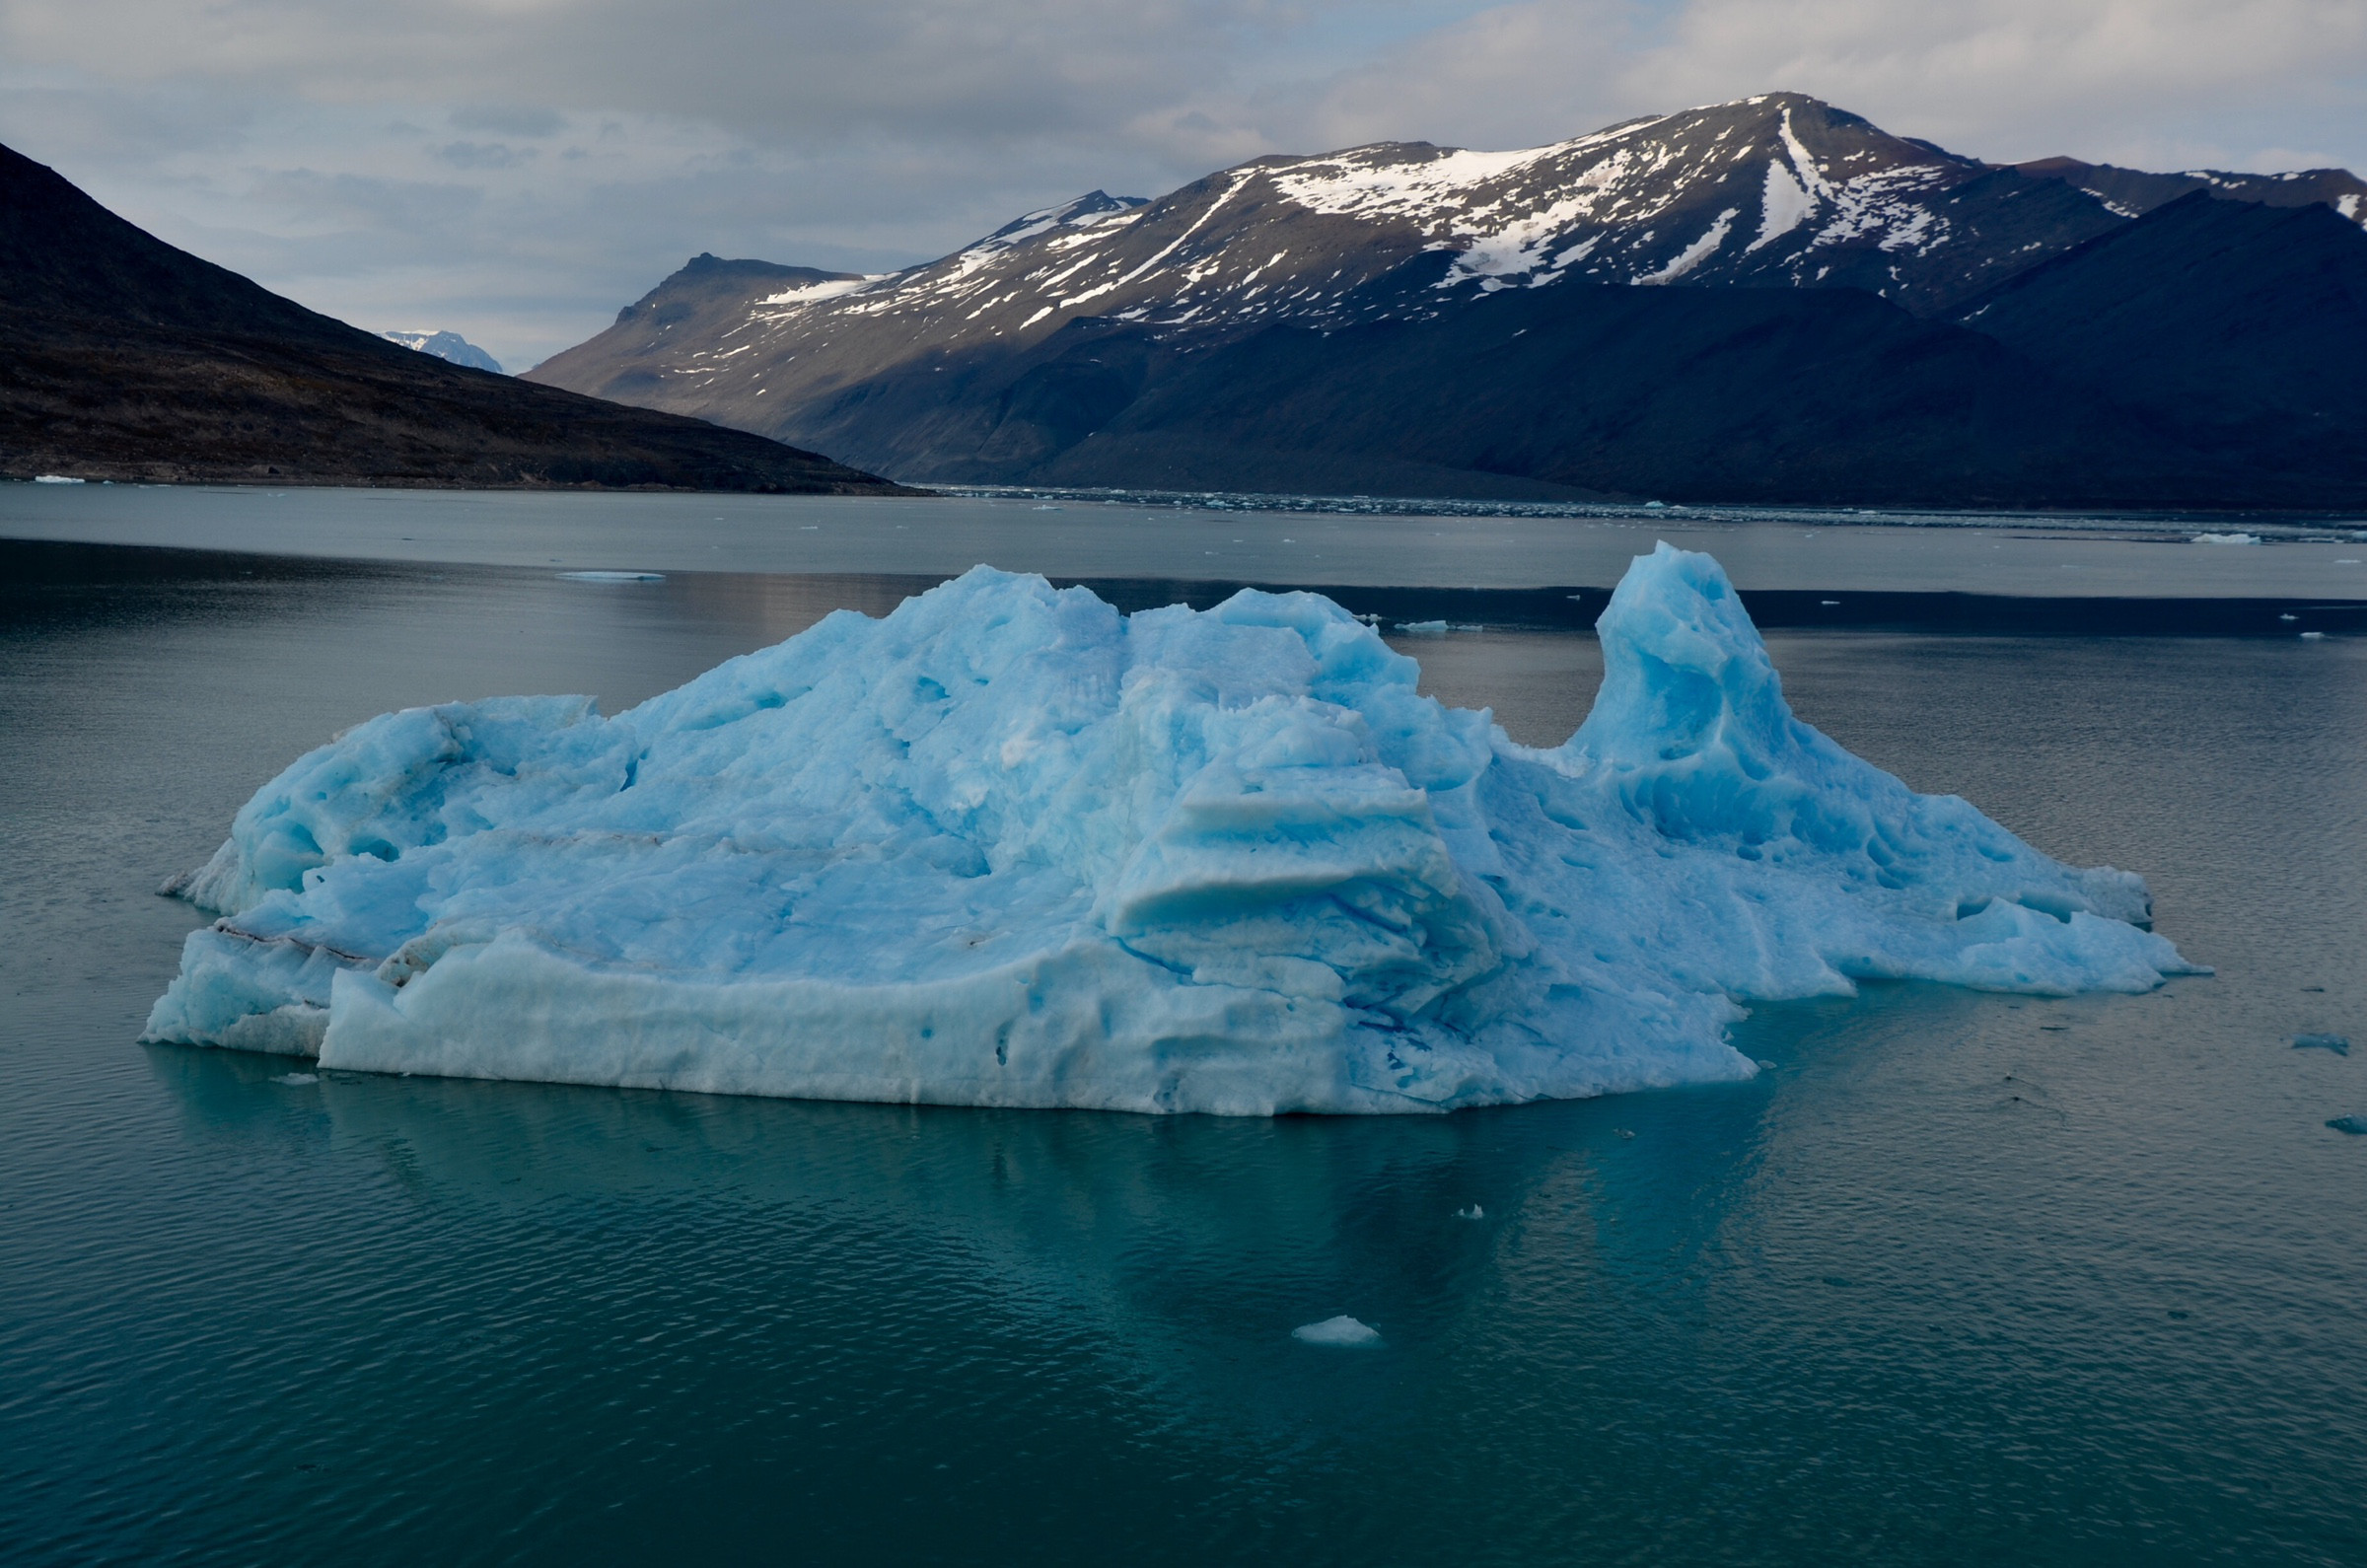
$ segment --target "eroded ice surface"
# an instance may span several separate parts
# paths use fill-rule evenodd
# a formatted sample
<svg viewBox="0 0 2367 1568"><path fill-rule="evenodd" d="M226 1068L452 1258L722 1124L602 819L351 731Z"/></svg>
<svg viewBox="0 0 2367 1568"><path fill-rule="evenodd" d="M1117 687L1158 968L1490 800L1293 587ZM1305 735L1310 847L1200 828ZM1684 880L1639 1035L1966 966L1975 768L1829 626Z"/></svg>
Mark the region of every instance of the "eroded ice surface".
<svg viewBox="0 0 2367 1568"><path fill-rule="evenodd" d="M2145 990L2187 967L2168 942L2142 929L2147 894L2134 875L2058 865L1956 798L1920 796L1791 717L1765 650L1715 561L1663 546L1631 568L1600 622L1607 677L1590 719L1562 748L1522 748L1477 713L1416 695L1417 666L1324 597L1245 592L1206 613L1176 606L1123 616L1086 591L979 568L875 620L847 611L610 719L582 697L498 698L382 715L299 759L242 809L221 851L178 890L229 915L191 937L146 1037L314 1055L326 1067L843 1099L1236 1113L1422 1110L1751 1076L1723 1035L1741 1001L1847 993L1861 977L1917 977L2026 993Z"/></svg>

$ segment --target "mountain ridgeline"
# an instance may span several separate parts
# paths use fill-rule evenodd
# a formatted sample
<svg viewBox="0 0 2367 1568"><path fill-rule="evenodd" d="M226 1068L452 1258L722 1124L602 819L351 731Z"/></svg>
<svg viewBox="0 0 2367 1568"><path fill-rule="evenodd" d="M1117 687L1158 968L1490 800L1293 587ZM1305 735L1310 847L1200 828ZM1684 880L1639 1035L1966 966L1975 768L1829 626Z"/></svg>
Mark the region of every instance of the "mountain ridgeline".
<svg viewBox="0 0 2367 1568"><path fill-rule="evenodd" d="M310 311L236 274L168 245L109 212L51 170L0 147L0 476L23 478L48 472L95 479L423 486L615 487L856 494L897 492L887 481L754 433L537 385L448 362L425 336L418 351Z"/></svg>
<svg viewBox="0 0 2367 1568"><path fill-rule="evenodd" d="M1098 193L1024 217L942 260L870 278L700 256L592 339L530 372L534 380L762 432L915 481L1859 504L2349 507L2367 503L2367 184L2347 173L2157 175L2060 159L2004 168L1900 137L1814 99L1781 93L1624 124L1548 147L1493 154L1411 143L1251 161L1149 202Z"/></svg>

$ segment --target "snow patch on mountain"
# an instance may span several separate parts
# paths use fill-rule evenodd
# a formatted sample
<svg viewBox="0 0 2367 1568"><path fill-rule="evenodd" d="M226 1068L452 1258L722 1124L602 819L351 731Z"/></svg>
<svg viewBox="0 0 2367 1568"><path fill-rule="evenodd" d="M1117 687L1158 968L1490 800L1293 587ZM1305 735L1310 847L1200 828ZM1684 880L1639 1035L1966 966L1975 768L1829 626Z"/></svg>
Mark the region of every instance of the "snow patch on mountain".
<svg viewBox="0 0 2367 1568"><path fill-rule="evenodd" d="M760 307L812 304L868 289L894 276L891 272L840 279L833 279L798 285L774 294L763 296L754 303Z"/></svg>
<svg viewBox="0 0 2367 1568"><path fill-rule="evenodd" d="M1761 200L1761 219L1757 237L1746 248L1747 253L1757 251L1797 228L1813 214L1817 203L1809 188L1792 171L1771 160L1767 165Z"/></svg>
<svg viewBox="0 0 2367 1568"><path fill-rule="evenodd" d="M1708 230L1657 271L1634 279L1636 284L1657 285L1673 282L1686 275L1724 245L1740 209L1728 208L1719 214Z"/></svg>
<svg viewBox="0 0 2367 1568"><path fill-rule="evenodd" d="M1387 161L1396 148L1361 149L1298 164L1271 177L1277 192L1311 211L1364 219L1411 218L1427 223L1448 210L1468 207L1477 192L1511 175L1559 156L1566 156L1600 139L1599 135L1546 147L1507 152L1450 149L1401 161Z"/></svg>

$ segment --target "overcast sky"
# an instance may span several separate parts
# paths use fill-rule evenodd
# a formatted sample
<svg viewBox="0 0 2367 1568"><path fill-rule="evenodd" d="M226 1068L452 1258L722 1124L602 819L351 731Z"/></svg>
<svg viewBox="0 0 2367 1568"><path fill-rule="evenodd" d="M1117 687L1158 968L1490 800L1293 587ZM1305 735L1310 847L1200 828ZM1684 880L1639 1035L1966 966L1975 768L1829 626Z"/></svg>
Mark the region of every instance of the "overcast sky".
<svg viewBox="0 0 2367 1568"><path fill-rule="evenodd" d="M2002 162L2060 153L2150 168L2367 166L2367 0L0 0L0 137L158 235L363 327L457 329L518 370L586 336L696 250L871 271L937 256L1024 211L1095 187L1146 196L1264 151L1314 152L1385 138L1508 148L1555 140L1633 115L1787 88L1818 95L1904 134Z"/></svg>

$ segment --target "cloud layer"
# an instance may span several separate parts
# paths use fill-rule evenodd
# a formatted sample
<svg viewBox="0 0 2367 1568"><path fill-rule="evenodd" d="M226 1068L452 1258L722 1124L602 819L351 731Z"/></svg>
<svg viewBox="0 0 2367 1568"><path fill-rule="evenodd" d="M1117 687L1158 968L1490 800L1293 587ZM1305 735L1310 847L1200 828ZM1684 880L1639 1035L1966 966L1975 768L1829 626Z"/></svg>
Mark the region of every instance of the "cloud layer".
<svg viewBox="0 0 2367 1568"><path fill-rule="evenodd" d="M1151 194L1245 156L1400 138L1501 147L1548 141L1633 115L1785 87L1824 96L1898 131L1997 160L2064 152L2146 167L2367 165L2367 7L2354 0L1542 0L1491 6L1445 0L683 0L662 7L616 0L0 0L0 137L165 237L362 326L458 329L521 368L600 328L618 308L697 249L841 267L884 268L941 253L1023 210L1096 186Z"/></svg>

